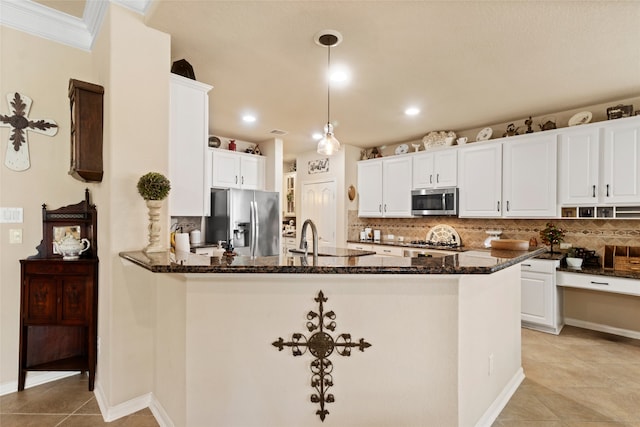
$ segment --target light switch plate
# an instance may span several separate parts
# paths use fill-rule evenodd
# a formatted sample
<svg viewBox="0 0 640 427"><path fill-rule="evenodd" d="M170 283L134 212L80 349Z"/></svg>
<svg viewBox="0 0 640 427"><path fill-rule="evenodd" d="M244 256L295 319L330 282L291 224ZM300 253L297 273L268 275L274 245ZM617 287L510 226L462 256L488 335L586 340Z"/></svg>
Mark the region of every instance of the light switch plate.
<svg viewBox="0 0 640 427"><path fill-rule="evenodd" d="M22 229L10 229L9 232L9 243L12 244L21 244L22 242Z"/></svg>

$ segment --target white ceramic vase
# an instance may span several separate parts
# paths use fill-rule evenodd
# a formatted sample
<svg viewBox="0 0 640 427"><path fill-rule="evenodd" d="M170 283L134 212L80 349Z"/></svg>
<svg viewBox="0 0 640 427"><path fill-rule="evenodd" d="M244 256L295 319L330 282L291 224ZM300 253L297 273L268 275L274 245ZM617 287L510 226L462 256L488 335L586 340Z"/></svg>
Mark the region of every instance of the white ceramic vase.
<svg viewBox="0 0 640 427"><path fill-rule="evenodd" d="M148 208L149 222L148 228L149 236L149 244L142 250L146 253L161 252L165 250L160 243L160 234L161 228L159 220L160 218L160 210L162 206L162 200L146 200L146 204Z"/></svg>

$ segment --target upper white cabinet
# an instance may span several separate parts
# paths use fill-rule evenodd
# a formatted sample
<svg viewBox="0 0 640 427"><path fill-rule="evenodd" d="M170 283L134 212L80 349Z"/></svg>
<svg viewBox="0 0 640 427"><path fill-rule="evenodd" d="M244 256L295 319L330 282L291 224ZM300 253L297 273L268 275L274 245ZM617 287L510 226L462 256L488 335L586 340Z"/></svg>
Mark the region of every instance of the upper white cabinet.
<svg viewBox="0 0 640 427"><path fill-rule="evenodd" d="M501 200L502 176L502 148L501 143L484 143L459 149L458 158L459 184L459 217L500 217L502 211Z"/></svg>
<svg viewBox="0 0 640 427"><path fill-rule="evenodd" d="M260 190L264 188L265 159L261 156L220 149L210 149L212 169L211 176L211 187L222 188L236 188Z"/></svg>
<svg viewBox="0 0 640 427"><path fill-rule="evenodd" d="M433 152L425 152L417 154L412 157L413 161L412 168L413 175L412 184L412 189L454 187L457 185L457 150L452 149Z"/></svg>
<svg viewBox="0 0 640 427"><path fill-rule="evenodd" d="M382 159L362 161L358 163L359 209L359 216L364 217L411 217L411 209L412 164L410 156L395 156Z"/></svg>
<svg viewBox="0 0 640 427"><path fill-rule="evenodd" d="M622 122L618 123L612 122L604 130L603 176L601 194L605 203L640 203L640 124L636 120L634 123Z"/></svg>
<svg viewBox="0 0 640 427"><path fill-rule="evenodd" d="M557 200L557 134L543 134L537 135L528 135L514 141L505 141L503 145L503 192L502 196L503 204L503 216L524 218L531 217L556 217L558 213Z"/></svg>
<svg viewBox="0 0 640 427"><path fill-rule="evenodd" d="M208 199L209 187L206 182L208 167L206 156L208 133L208 122L209 100L208 93L213 87L178 75L170 74L170 132L169 155L169 177L171 184L171 190L169 194L169 211L171 216L203 216L209 214L209 206Z"/></svg>
<svg viewBox="0 0 640 427"><path fill-rule="evenodd" d="M490 143L485 143L459 149L459 217L555 217L558 213L556 198L557 143L555 134L523 136L516 139Z"/></svg>
<svg viewBox="0 0 640 427"><path fill-rule="evenodd" d="M640 121L636 118L628 118L565 129L560 132L559 185L559 200L561 205L591 206L600 205L640 204Z"/></svg>
<svg viewBox="0 0 640 427"><path fill-rule="evenodd" d="M599 140L599 129L594 127L576 127L560 134L559 177L559 199L561 204L592 204L598 201L599 183L600 147Z"/></svg>

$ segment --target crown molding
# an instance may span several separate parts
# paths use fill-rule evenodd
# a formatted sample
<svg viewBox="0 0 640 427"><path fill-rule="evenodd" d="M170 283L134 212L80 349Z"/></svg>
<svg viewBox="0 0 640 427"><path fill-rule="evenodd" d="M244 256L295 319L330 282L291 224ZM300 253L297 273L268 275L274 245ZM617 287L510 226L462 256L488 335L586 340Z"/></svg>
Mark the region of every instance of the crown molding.
<svg viewBox="0 0 640 427"><path fill-rule="evenodd" d="M30 0L0 0L0 24L40 37L86 51L90 51L98 34L110 0L87 0L82 19L69 15ZM152 0L111 0L111 1L135 12L144 15L148 10Z"/></svg>

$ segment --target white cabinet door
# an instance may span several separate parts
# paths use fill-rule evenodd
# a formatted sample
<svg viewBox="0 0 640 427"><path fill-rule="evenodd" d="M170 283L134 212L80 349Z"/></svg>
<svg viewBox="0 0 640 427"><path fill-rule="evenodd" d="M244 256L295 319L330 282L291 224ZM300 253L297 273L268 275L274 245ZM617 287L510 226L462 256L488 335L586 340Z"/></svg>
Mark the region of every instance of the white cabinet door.
<svg viewBox="0 0 640 427"><path fill-rule="evenodd" d="M559 179L559 200L561 205L595 204L598 200L598 195L601 191L599 180L600 153L599 148L599 129L594 127L574 128L560 134Z"/></svg>
<svg viewBox="0 0 640 427"><path fill-rule="evenodd" d="M634 123L625 122L621 125L611 124L604 129L604 146L603 187L600 195L603 203L640 203L640 124L635 120Z"/></svg>
<svg viewBox="0 0 640 427"><path fill-rule="evenodd" d="M547 218L558 216L556 196L557 181L556 177L557 169L557 135L543 136L532 136L503 144L503 217L543 217Z"/></svg>
<svg viewBox="0 0 640 427"><path fill-rule="evenodd" d="M411 158L408 156L399 156L383 159L383 179L382 184L383 206L382 211L384 217L411 217L411 192L412 170Z"/></svg>
<svg viewBox="0 0 640 427"><path fill-rule="evenodd" d="M212 163L212 177L211 186L218 188L240 188L240 181L241 177L240 166L240 158L233 152L230 151L211 149Z"/></svg>
<svg viewBox="0 0 640 427"><path fill-rule="evenodd" d="M552 281L552 275L548 274L533 272L522 272L521 279L521 320L527 322L548 326L553 326L553 308L552 292L554 287Z"/></svg>
<svg viewBox="0 0 640 427"><path fill-rule="evenodd" d="M260 190L264 188L264 157L253 155L241 155L240 160L240 186L244 189L249 189Z"/></svg>
<svg viewBox="0 0 640 427"><path fill-rule="evenodd" d="M359 162L357 166L359 192L358 190L359 208L358 216L365 217L382 217L382 190L383 176L382 159L377 160L371 160Z"/></svg>
<svg viewBox="0 0 640 427"><path fill-rule="evenodd" d="M209 214L209 189L206 172L208 168L206 154L208 134L209 91L212 87L202 83L173 74L170 75L170 131L169 156L169 179L171 183L171 190L169 194L169 211L171 216L201 216Z"/></svg>
<svg viewBox="0 0 640 427"><path fill-rule="evenodd" d="M424 153L413 156L412 168L413 170L412 185L412 189L431 188L454 187L457 185L457 150L451 149L434 152L436 153Z"/></svg>
<svg viewBox="0 0 640 427"><path fill-rule="evenodd" d="M413 156L412 161L412 189L433 188L434 184L434 154L426 152Z"/></svg>
<svg viewBox="0 0 640 427"><path fill-rule="evenodd" d="M502 150L501 143L483 143L476 146L465 147L459 150L458 157L459 191L459 217L500 217L502 212L501 199L502 175Z"/></svg>
<svg viewBox="0 0 640 427"><path fill-rule="evenodd" d="M265 159L260 156L224 150L215 149L211 149L212 178L211 183L212 187L221 188L264 189L264 169Z"/></svg>
<svg viewBox="0 0 640 427"><path fill-rule="evenodd" d="M457 186L457 156L458 150L452 149L440 151L435 153L434 157L435 187L453 187Z"/></svg>

